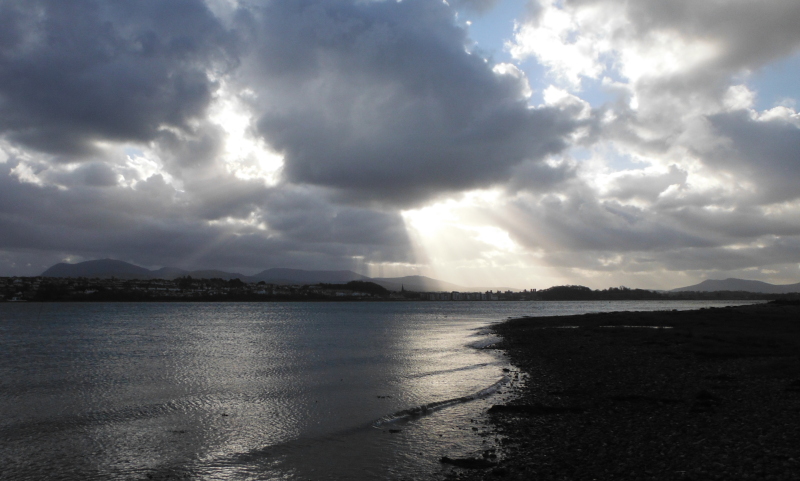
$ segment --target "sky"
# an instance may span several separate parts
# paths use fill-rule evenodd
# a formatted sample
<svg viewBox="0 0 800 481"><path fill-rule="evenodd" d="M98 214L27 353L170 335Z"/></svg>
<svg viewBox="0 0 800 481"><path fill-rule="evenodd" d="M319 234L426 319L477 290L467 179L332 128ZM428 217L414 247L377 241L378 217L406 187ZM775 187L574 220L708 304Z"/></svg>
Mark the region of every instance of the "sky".
<svg viewBox="0 0 800 481"><path fill-rule="evenodd" d="M54 263L113 258L150 268L219 269L250 275L271 267L350 270L374 277L424 275L465 286L501 285L523 289L568 284L666 289L735 276L780 284L800 281L800 13L797 0L447 0L0 0L0 276L36 276Z"/></svg>

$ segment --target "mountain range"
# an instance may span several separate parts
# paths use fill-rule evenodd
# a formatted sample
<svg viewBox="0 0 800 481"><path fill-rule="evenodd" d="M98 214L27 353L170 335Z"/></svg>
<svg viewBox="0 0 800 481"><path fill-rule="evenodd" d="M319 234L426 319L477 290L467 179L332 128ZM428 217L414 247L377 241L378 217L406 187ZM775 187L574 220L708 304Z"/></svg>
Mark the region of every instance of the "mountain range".
<svg viewBox="0 0 800 481"><path fill-rule="evenodd" d="M282 268L271 268L251 276L216 270L198 270L190 271L169 267L152 270L122 261L109 259L84 261L76 264L60 263L49 268L40 275L47 277L71 277L137 279L173 279L185 276L196 278L219 278L227 280L237 278L247 282L256 282L263 281L270 284L317 284L321 283L340 284L356 280L373 282L382 286L391 291L399 291L403 288L410 291L422 292L506 290L516 290L518 289L503 288L466 287L423 276L410 276L390 278L372 278L347 270L330 271L326 270L306 270Z"/></svg>
<svg viewBox="0 0 800 481"><path fill-rule="evenodd" d="M306 270L282 268L271 268L251 276L217 270L197 270L189 271L177 268L168 267L152 270L122 261L109 259L84 261L76 264L61 263L55 264L40 275L47 277L71 277L137 279L173 279L185 276L201 279L218 278L227 280L237 278L247 282L256 282L263 281L270 284L341 284L356 280L373 282L382 286L391 291L400 291L402 287L409 291L424 292L442 292L459 291L463 292L495 290L504 291L508 290L519 291L508 287L466 287L423 276L411 276L388 278L372 278L347 270ZM679 292L694 291L698 292L735 291L772 294L800 292L800 283L781 285L772 284L760 281L729 278L724 280L706 280L698 284L672 289L671 292Z"/></svg>
<svg viewBox="0 0 800 481"><path fill-rule="evenodd" d="M703 292L726 291L738 291L758 293L777 294L800 292L800 283L780 285L772 284L760 281L739 279L735 278L730 278L723 280L706 280L698 284L674 289L670 292L684 292L688 291Z"/></svg>

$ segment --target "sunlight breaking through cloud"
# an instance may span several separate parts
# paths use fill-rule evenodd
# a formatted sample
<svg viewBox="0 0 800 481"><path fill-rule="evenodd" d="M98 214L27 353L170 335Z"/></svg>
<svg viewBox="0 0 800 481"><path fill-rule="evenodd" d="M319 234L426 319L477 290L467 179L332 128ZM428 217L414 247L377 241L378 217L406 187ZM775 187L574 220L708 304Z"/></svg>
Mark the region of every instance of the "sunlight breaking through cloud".
<svg viewBox="0 0 800 481"><path fill-rule="evenodd" d="M406 0L402 2L281 0L259 3L219 0L108 3L81 0L70 10L51 0L0 3L0 273L34 275L62 259L115 258L150 266L174 266L253 272L278 265L314 269L356 269L363 273L423 274L466 286L544 287L560 283L668 288L720 276L743 276L778 283L797 282L800 247L799 92L793 79L800 75L800 3L776 0L700 2L690 1L535 0L531 2Z"/></svg>

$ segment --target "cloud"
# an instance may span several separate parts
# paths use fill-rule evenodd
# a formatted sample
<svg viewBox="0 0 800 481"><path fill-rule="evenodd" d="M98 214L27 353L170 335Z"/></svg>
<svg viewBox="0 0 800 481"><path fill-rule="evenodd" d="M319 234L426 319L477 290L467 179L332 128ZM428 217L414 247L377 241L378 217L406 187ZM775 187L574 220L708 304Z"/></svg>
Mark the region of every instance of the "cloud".
<svg viewBox="0 0 800 481"><path fill-rule="evenodd" d="M211 267L252 273L276 265L312 268L355 268L358 263L412 262L413 256L400 214L355 207L337 206L326 199L324 193L312 188L267 187L261 182L238 179L232 175L217 177L214 181L186 183L184 191L178 191L158 174L137 182L133 188L102 182L75 181L66 188L22 182L9 173L18 165L14 160L0 165L0 244L6 256L23 256L25 252L37 251L87 259L113 257L151 266L171 265L188 268ZM69 179L86 179L96 175L97 164L86 164L73 171ZM101 179L107 174L107 170L99 170ZM64 182L65 175L60 174L55 177Z"/></svg>
<svg viewBox="0 0 800 481"><path fill-rule="evenodd" d="M564 187L567 182L576 176L576 169L575 164L567 161L563 161L555 164L539 162L525 162L513 168L511 179L505 184L506 188L509 192L516 192L520 190L525 190L539 192L544 192L556 190Z"/></svg>
<svg viewBox="0 0 800 481"><path fill-rule="evenodd" d="M565 198L555 195L547 195L539 197L523 196L511 200L509 207L515 209L515 214L505 228L523 244L532 247L542 247L549 251L578 251L585 250L621 253L632 251L656 251L678 246L696 247L714 244L708 237L685 230L650 210L619 203L612 200L600 201L590 189L578 187L570 192ZM517 224L516 219L523 220Z"/></svg>
<svg viewBox="0 0 800 481"><path fill-rule="evenodd" d="M489 12L496 0L425 1L285 0L254 2L187 0L107 2L96 0L0 1L0 269L35 274L56 260L113 257L151 266L207 267L252 272L268 267L379 269L435 267L465 279L488 279L487 271L514 273L530 288L540 278L577 284L644 279L659 284L711 273L779 272L788 281L800 250L800 208L796 154L800 145L800 119L791 99L770 110L756 110L759 93L749 82L753 72L799 51L800 6L794 1L721 0L717 2L576 0L532 2L518 25L505 62L483 58L456 19L457 11ZM531 78L530 58L548 71L540 78Z"/></svg>
<svg viewBox="0 0 800 481"><path fill-rule="evenodd" d="M681 186L685 184L688 176L686 172L681 170L677 166L673 165L669 167L669 171L662 174L648 175L644 172L624 172L613 180L608 196L624 201L635 199L642 199L652 202L657 200L659 196L669 188L673 186Z"/></svg>
<svg viewBox="0 0 800 481"><path fill-rule="evenodd" d="M741 111L722 113L710 117L711 124L725 140L714 150L702 153L706 162L721 170L729 171L742 181L753 184L757 191L757 196L760 203L771 203L795 200L800 197L797 186L800 181L800 169L798 169L798 152L800 152L800 116L787 108L778 108L782 113L769 118L768 113L759 118L755 118L747 111Z"/></svg>
<svg viewBox="0 0 800 481"><path fill-rule="evenodd" d="M634 34L640 38L647 38L655 31L663 32L672 30L692 42L706 41L715 46L717 63L722 69L729 71L744 68L756 68L794 52L800 43L800 34L795 27L800 18L800 5L790 0L769 0L758 3L741 0L732 0L716 2L694 2L687 0L666 3L655 0L626 3L628 17L634 21Z"/></svg>
<svg viewBox="0 0 800 481"><path fill-rule="evenodd" d="M695 91L705 86L720 87L719 80L736 71L756 69L774 60L796 52L800 43L800 35L795 26L800 17L800 5L790 0L772 0L756 3L744 0L705 2L682 0L667 2L648 0L621 2L609 0L569 0L562 2L541 0L536 14L518 27L511 51L516 57L534 56L563 80L575 86L580 83L581 77L596 78L615 73L632 82L652 82L678 89L687 81Z"/></svg>
<svg viewBox="0 0 800 481"><path fill-rule="evenodd" d="M482 219L493 219L526 252L537 253L540 263L568 279L580 279L581 284L599 287L632 283L654 287L674 287L707 277L734 276L777 281L759 271L768 268L781 273L785 283L796 277L796 260L800 252L800 223L796 221L797 209L792 207L781 213L757 208L743 208L720 212L710 208L664 207L655 204L638 207L603 198L587 186L573 186L571 191L563 190L555 194L532 195L525 193L503 199L502 203L484 206L487 211Z"/></svg>
<svg viewBox="0 0 800 481"><path fill-rule="evenodd" d="M417 205L443 194L481 187L508 180L513 167L527 161L538 161L565 148L565 136L576 127L570 114L553 107L531 108L527 105L526 84L518 75L498 73L483 58L465 51L466 31L454 25L452 11L441 3L417 1L372 3L288 1L273 1L256 12L254 30L259 42L248 61L258 62L244 78L256 91L257 129L266 141L285 156L284 176L289 181L333 188L345 199L403 206Z"/></svg>
<svg viewBox="0 0 800 481"><path fill-rule="evenodd" d="M157 137L163 128L185 129L194 118L202 117L218 85L210 73L214 70L223 71L235 63L235 42L201 0L106 2L90 0L29 0L3 2L0 8L4 34L0 35L0 130L15 141L35 149L75 159L92 150L92 143L99 141L147 141Z"/></svg>
<svg viewBox="0 0 800 481"><path fill-rule="evenodd" d="M492 9L498 2L498 0L448 0L447 3L456 8L464 8L472 10L477 12L482 13L486 12Z"/></svg>
<svg viewBox="0 0 800 481"><path fill-rule="evenodd" d="M283 76L293 82L314 82L314 70L304 70L303 63L315 59L292 55L291 48L302 48L311 54L318 48L261 29L289 20L299 22L300 26L282 25L283 33L308 27L300 17L264 18L232 4L184 0L165 2L137 1L111 4L91 1L41 2L5 2L0 5L0 101L0 250L16 268L35 251L48 259L114 257L143 264L254 270L278 265L313 268L352 268L372 263L414 262L402 216L395 210L343 205L331 198L331 189L314 187L301 176L294 182L275 183L259 177L259 170L242 174L242 166L259 163L262 146L251 138L256 131L241 134L255 150L242 159L230 144L230 127L211 117L211 107L231 101L235 88L267 96L267 80ZM472 65L463 74L482 74L490 89L515 95L519 78L496 78L489 67ZM273 98L255 110L260 118L292 118L295 108L312 108ZM391 153L385 141L375 143L373 164ZM307 161L325 163L328 137L318 140L321 157ZM262 43L250 46L249 65L242 67L240 53L247 52L246 41ZM331 105L319 106L335 117L339 106L330 98L322 98ZM330 36L332 52L342 40L334 31L317 33ZM338 3L340 13L372 10ZM259 12L271 15L291 6L277 4ZM472 80L449 77L454 89ZM292 135L307 136L314 121ZM268 56L260 48L277 41ZM522 102L511 109L526 116ZM273 61L282 57L285 62L277 71ZM449 36L461 32L448 24ZM238 103L253 100L244 93ZM435 35L418 43L423 48ZM406 166L395 166L401 176Z"/></svg>
<svg viewBox="0 0 800 481"><path fill-rule="evenodd" d="M589 152L579 160L572 160L572 174L566 182L554 182L538 192L510 191L505 208L516 213L503 223L516 241L540 253L550 264L582 273L693 272L748 269L784 263L797 253L800 207L797 203L796 153L800 144L798 117L791 103L768 111L753 110L758 93L746 84L750 73L800 50L800 34L793 25L800 19L800 4L779 0L757 3L735 0L715 2L660 1L613 2L609 0L541 0L532 14L518 25L509 52L518 60L533 58L546 68L552 85L542 89L544 101L552 105L555 98L586 103L581 117L588 119L586 133L572 145ZM581 97L602 90L610 100L591 108Z"/></svg>
<svg viewBox="0 0 800 481"><path fill-rule="evenodd" d="M118 179L117 174L109 167L103 163L91 163L82 166L76 169L75 173L82 183L88 186L101 187L109 187L117 185Z"/></svg>

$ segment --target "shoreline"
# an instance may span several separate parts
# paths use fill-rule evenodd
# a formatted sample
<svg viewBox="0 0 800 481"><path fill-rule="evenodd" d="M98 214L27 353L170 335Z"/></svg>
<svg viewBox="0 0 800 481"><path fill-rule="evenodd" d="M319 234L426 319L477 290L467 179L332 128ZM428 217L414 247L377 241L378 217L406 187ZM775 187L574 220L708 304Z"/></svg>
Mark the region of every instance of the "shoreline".
<svg viewBox="0 0 800 481"><path fill-rule="evenodd" d="M773 303L683 311L625 312L514 319L493 325L492 329L502 340L494 347L503 350L523 381L510 390L514 400L490 408L484 421L500 445L495 457L452 459L444 457L445 479L483 480L488 479L641 479L666 480L735 479L800 480L800 304L796 302Z"/></svg>

